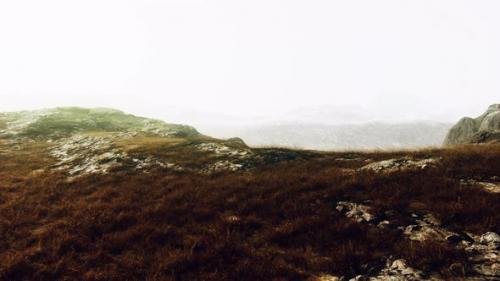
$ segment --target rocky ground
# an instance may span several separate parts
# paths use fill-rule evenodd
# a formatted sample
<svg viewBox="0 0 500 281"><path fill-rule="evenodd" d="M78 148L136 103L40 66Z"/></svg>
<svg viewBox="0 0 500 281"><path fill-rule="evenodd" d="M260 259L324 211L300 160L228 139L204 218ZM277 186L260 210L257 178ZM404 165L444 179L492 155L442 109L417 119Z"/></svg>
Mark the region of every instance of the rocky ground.
<svg viewBox="0 0 500 281"><path fill-rule="evenodd" d="M70 177L109 173L113 169L125 168L146 172L150 169L159 168L176 171L180 171L189 170L193 172L208 174L219 172L230 171L234 172L250 168L248 161L255 161L261 159L249 149L243 149L231 147L217 142L204 142L200 144L191 145L193 151L197 151L207 154L211 159L201 167L193 168L186 167L179 163L176 163L176 157L167 158L159 156L138 156L137 153L129 153L115 143L131 137L125 134L114 134L116 135L94 137L77 135L70 138L56 141L50 149L50 154L58 161L49 168L67 172Z"/></svg>
<svg viewBox="0 0 500 281"><path fill-rule="evenodd" d="M441 222L431 214L412 214L408 219L413 223L406 225L399 225L391 221L391 212L385 212L383 218L378 218L370 211L369 202L357 203L341 201L337 203L336 209L347 217L352 219L359 223L366 223L381 228L395 228L399 230L411 240L418 241L423 241L431 239L445 241L466 252L470 262L468 266L472 268L473 273L462 280L500 280L500 237L497 233L489 232L480 235L464 232L457 233L449 230L442 226ZM366 280L440 280L439 276L425 276L424 274L407 266L405 260L398 260L392 261L388 259L385 268L381 270L378 276L359 276L349 281ZM412 169L426 169L436 165L440 159L432 159L414 160L407 158L401 158L381 161L362 166L361 170L369 170L386 173ZM492 193L498 193L500 189L497 177L492 177L489 182L479 181L473 179L461 180L462 184L481 188ZM465 276L465 264L453 264L451 270L461 272ZM344 280L344 277L322 276L316 280Z"/></svg>
<svg viewBox="0 0 500 281"><path fill-rule="evenodd" d="M416 241L436 240L445 241L461 250L464 250L470 263L467 266L471 267L472 271L467 278L463 278L463 280L497 280L500 276L500 237L497 233L489 232L479 235L465 232L457 233L447 229L431 214L413 214L407 219L412 223L408 225L400 225L391 220L391 216L392 212L385 212L383 218L379 218L370 212L369 202L364 202L364 204L360 204L349 202L337 202L337 210L342 213L347 217L352 219L359 223L369 224L379 228L391 228L399 230L411 240ZM358 276L349 281L366 280L393 280L397 281L414 280L441 280L439 276L432 276L432 274L422 272L406 266L406 261L401 259L395 260L388 259L385 267L375 276ZM456 271L461 275L465 275L466 270L464 264L452 264L449 270ZM323 276L317 280L346 280L342 277L337 277L331 276L327 278Z"/></svg>
<svg viewBox="0 0 500 281"><path fill-rule="evenodd" d="M134 134L124 133L118 133L101 136L89 136L77 135L59 140L55 141L53 146L50 149L50 154L58 161L50 168L66 171L71 176L81 176L93 174L106 174L112 169L118 169L121 167L125 167L139 171L146 171L152 168L160 168L178 171L186 170L187 168L175 162L175 156L172 160L148 155L144 157L136 157L123 149L118 143L134 137ZM196 145L192 145L192 149L202 152L206 152L214 157L214 159L221 158L225 160L213 160L197 171L201 173L208 173L226 171L235 171L242 170L245 165L245 161L254 156L250 149L241 149L214 142L204 142Z"/></svg>

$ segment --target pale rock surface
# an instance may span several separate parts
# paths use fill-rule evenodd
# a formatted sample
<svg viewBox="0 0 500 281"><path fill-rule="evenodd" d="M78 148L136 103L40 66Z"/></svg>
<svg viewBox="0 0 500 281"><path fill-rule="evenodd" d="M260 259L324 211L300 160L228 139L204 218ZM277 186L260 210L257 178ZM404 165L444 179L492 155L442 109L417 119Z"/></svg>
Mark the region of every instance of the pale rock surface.
<svg viewBox="0 0 500 281"><path fill-rule="evenodd" d="M114 145L113 141L119 138L123 138L128 133L120 133L97 137L77 135L55 141L50 154L59 161L51 168L67 171L71 177L75 177L92 174L106 174L112 169L120 166L127 162L133 165L136 170L143 170L156 166L177 170L182 170L182 167L175 164L162 161L149 157L142 159L133 158L123 151Z"/></svg>
<svg viewBox="0 0 500 281"><path fill-rule="evenodd" d="M386 266L376 277L371 277L367 280L374 281L406 281L429 280L422 277L422 272L414 269L408 266L405 260L399 259L392 262L389 260L387 261Z"/></svg>
<svg viewBox="0 0 500 281"><path fill-rule="evenodd" d="M470 186L477 186L489 192L494 193L500 193L500 182L494 181L479 181L472 179L468 180L461 180L461 184L463 185Z"/></svg>
<svg viewBox="0 0 500 281"><path fill-rule="evenodd" d="M369 223L373 221L375 216L370 213L370 207L362 204L341 201L337 203L337 207L336 208L339 212L343 213L347 216L345 217L351 218L357 221L358 222L364 222Z"/></svg>
<svg viewBox="0 0 500 281"><path fill-rule="evenodd" d="M377 172L395 172L403 170L414 169L419 169L423 170L436 165L439 160L431 158L419 160L416 160L408 158L400 158L396 159L390 159L372 163L362 167L361 170L369 170Z"/></svg>
<svg viewBox="0 0 500 281"><path fill-rule="evenodd" d="M251 149L245 148L241 148L231 147L224 144L212 142L203 143L196 145L196 148L201 151L210 152L216 155L214 157L223 157L225 160L219 160L211 164L210 164L200 172L208 174L215 172L226 171L230 171L235 172L243 169L245 161L253 157L254 157L253 153Z"/></svg>
<svg viewBox="0 0 500 281"><path fill-rule="evenodd" d="M444 142L445 145L452 145L472 143L479 143L498 142L500 139L500 104L492 104L484 114L476 118L464 117L454 126L449 131Z"/></svg>

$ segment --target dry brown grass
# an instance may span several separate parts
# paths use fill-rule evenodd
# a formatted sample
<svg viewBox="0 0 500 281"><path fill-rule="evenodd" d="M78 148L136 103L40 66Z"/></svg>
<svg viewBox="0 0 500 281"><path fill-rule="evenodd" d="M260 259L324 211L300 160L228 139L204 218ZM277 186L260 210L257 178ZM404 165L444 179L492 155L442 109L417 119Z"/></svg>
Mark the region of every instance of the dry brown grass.
<svg viewBox="0 0 500 281"><path fill-rule="evenodd" d="M403 223L411 212L433 213L448 227L480 234L489 231L500 232L500 196L471 187L463 187L458 183L461 178L498 176L500 169L500 146L472 146L448 150L433 150L408 153L326 153L310 158L289 156L291 161L271 165L249 172L207 176L154 171L150 174L122 171L104 176L91 176L68 183L64 175L55 173L27 177L28 170L43 166L47 159L36 160L37 154L21 154L25 159L0 155L0 280L304 280L311 276L327 273L349 276L377 271L389 256L404 258L415 268L440 272L445 277L452 278L448 269L452 263L465 262L464 254L443 242L412 243L396 229L382 229L358 223L344 217L335 210L336 202L343 199L356 202L370 200L376 214L380 216L387 210L395 211L395 219ZM380 160L409 154L415 157L443 157L442 164L434 169L389 174L361 173L346 173L345 169L359 168L367 158ZM267 150L275 159L286 159L286 153Z"/></svg>
<svg viewBox="0 0 500 281"><path fill-rule="evenodd" d="M131 137L125 138L116 142L117 145L122 148L127 152L132 152L136 151L143 152L154 152L160 149L171 146L181 144L188 140L181 138L168 138L156 136L138 136L136 137Z"/></svg>

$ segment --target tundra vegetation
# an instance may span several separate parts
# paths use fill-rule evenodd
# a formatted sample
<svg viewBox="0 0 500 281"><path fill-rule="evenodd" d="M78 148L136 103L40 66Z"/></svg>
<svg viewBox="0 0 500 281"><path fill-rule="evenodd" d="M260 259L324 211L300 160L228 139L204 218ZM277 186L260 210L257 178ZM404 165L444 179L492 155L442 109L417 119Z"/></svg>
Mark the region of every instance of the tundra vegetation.
<svg viewBox="0 0 500 281"><path fill-rule="evenodd" d="M266 148L249 148L240 139L220 140L204 136L189 127L136 118L119 112L98 110L86 112L79 117L69 116L62 126L48 113L3 114L0 120L0 280L340 280L361 279L378 280L499 280L500 209L500 144L470 145L412 151L368 152L322 152ZM67 115L82 109L57 109ZM145 122L149 127L139 126L137 122Z"/></svg>

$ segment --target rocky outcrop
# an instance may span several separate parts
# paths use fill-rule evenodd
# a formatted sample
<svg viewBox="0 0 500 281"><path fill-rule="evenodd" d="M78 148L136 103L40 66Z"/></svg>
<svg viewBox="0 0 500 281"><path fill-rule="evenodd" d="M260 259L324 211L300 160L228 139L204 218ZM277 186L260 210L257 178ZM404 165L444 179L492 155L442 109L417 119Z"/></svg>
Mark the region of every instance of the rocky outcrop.
<svg viewBox="0 0 500 281"><path fill-rule="evenodd" d="M484 114L474 119L467 117L461 119L455 126L451 128L444 142L445 145L452 145L474 143L483 143L500 142L500 104L495 104L490 106Z"/></svg>
<svg viewBox="0 0 500 281"><path fill-rule="evenodd" d="M66 171L70 175L70 179L81 176L93 174L105 174L116 168L127 166L136 170L141 170L146 171L151 168L158 167L166 169L180 171L184 169L181 166L173 163L166 162L165 159L157 159L151 156L147 156L140 159L132 156L116 145L116 142L130 136L125 133L113 134L103 136L85 136L77 135L56 141L50 149L50 155L56 159L58 162L50 167L54 169Z"/></svg>
<svg viewBox="0 0 500 281"><path fill-rule="evenodd" d="M430 167L436 166L440 159L428 158L429 159L416 160L409 158L400 158L394 159L385 160L378 162L371 163L365 166L359 170L364 171L370 170L376 172L382 172L389 173L412 169L419 170L424 170Z"/></svg>

